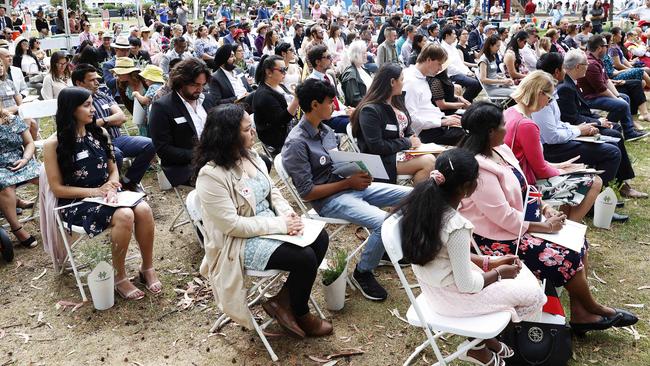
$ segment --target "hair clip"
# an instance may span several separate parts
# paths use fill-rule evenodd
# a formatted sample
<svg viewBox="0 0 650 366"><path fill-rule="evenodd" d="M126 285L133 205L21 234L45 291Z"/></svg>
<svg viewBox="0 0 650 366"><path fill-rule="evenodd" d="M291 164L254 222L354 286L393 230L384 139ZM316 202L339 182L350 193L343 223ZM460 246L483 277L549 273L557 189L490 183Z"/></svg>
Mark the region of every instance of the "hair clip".
<svg viewBox="0 0 650 366"><path fill-rule="evenodd" d="M450 159L448 159L451 170L454 171L454 167Z"/></svg>

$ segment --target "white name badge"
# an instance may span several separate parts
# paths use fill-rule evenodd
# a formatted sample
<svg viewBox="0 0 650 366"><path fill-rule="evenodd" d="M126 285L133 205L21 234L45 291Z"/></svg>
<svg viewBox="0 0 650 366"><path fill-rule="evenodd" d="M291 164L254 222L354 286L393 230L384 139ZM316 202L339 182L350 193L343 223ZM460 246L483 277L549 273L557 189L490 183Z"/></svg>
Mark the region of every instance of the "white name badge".
<svg viewBox="0 0 650 366"><path fill-rule="evenodd" d="M178 124L186 123L187 121L185 117L176 117L178 118L174 118L174 121Z"/></svg>
<svg viewBox="0 0 650 366"><path fill-rule="evenodd" d="M110 105L108 104L104 104L100 106L103 107L101 108L105 110L110 108Z"/></svg>
<svg viewBox="0 0 650 366"><path fill-rule="evenodd" d="M89 152L86 150L84 150L76 154L76 161L82 160L89 157Z"/></svg>
<svg viewBox="0 0 650 366"><path fill-rule="evenodd" d="M385 128L388 131L397 131L397 125L389 124L387 124Z"/></svg>
<svg viewBox="0 0 650 366"><path fill-rule="evenodd" d="M14 96L15 94L16 93L12 90L7 90L6 95L9 96Z"/></svg>

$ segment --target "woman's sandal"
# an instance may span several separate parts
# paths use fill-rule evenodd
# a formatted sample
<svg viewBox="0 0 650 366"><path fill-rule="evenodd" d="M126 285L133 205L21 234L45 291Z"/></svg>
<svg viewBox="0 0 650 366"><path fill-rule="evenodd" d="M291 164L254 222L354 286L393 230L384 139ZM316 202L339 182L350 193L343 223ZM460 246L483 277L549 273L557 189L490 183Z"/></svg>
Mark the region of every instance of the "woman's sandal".
<svg viewBox="0 0 650 366"><path fill-rule="evenodd" d="M499 342L500 346L501 346L499 350L495 352L500 358L504 359L512 357L514 355L514 351L504 343L503 342Z"/></svg>
<svg viewBox="0 0 650 366"><path fill-rule="evenodd" d="M496 352L490 351L492 355L491 359L486 363L481 362L481 361L470 356L466 352L458 357L458 359L473 364L481 366L506 366L505 362ZM471 350L480 350L486 348L485 342L484 344L474 347L472 347ZM457 346L460 348L470 342L466 341Z"/></svg>
<svg viewBox="0 0 650 366"><path fill-rule="evenodd" d="M145 297L145 293L141 290L136 288L125 295L118 287L119 284L129 281L129 277L125 277L125 278L115 283L114 288L116 293L121 297L126 300L140 300ZM133 296L137 293L139 292L141 294L137 296Z"/></svg>
<svg viewBox="0 0 650 366"><path fill-rule="evenodd" d="M37 246L38 244L37 240L31 235L26 239L24 240L19 240L20 245L25 247L28 248L33 248ZM10 231L14 234L14 235L24 227L20 226L19 228Z"/></svg>
<svg viewBox="0 0 650 366"><path fill-rule="evenodd" d="M35 203L32 201L28 201L18 200L17 203L17 208L25 209L29 209L33 208Z"/></svg>
<svg viewBox="0 0 650 366"><path fill-rule="evenodd" d="M141 283L145 285L145 287L148 291L154 295L158 295L158 294L162 293L162 283L158 280L153 283L149 284L148 284L144 275L144 273L154 271L154 268L150 268L148 269L139 271L139 278ZM152 288L158 287L159 285L159 289L156 291L152 290Z"/></svg>

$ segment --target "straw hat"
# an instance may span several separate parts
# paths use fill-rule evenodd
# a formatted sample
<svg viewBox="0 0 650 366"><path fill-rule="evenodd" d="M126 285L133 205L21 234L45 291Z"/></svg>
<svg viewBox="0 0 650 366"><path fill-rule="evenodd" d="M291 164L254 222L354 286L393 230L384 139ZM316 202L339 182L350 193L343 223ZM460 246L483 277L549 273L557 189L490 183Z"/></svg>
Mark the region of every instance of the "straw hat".
<svg viewBox="0 0 650 366"><path fill-rule="evenodd" d="M153 65L147 65L139 74L142 78L155 82L160 83L164 83L165 81L163 75L163 71L160 67Z"/></svg>
<svg viewBox="0 0 650 366"><path fill-rule="evenodd" d="M269 25L263 22L261 22L257 27L256 31L258 32L256 33L259 33L261 29L268 28Z"/></svg>
<svg viewBox="0 0 650 366"><path fill-rule="evenodd" d="M123 36L118 36L112 44L111 42L111 47L115 48L124 49L130 49L131 47L127 37Z"/></svg>
<svg viewBox="0 0 650 366"><path fill-rule="evenodd" d="M111 69L110 71L118 75L128 74L135 71L140 71L140 69L135 66L134 60L128 57L118 57L116 60L115 68Z"/></svg>
<svg viewBox="0 0 650 366"><path fill-rule="evenodd" d="M151 32L150 28L146 26L142 26L140 29L140 31L141 33L146 32Z"/></svg>

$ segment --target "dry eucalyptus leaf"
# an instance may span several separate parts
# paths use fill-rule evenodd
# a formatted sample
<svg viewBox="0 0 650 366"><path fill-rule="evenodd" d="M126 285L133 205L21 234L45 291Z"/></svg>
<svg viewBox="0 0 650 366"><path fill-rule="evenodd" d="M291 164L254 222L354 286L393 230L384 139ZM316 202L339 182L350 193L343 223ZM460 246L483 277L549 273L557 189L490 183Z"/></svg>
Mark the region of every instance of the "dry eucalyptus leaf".
<svg viewBox="0 0 650 366"><path fill-rule="evenodd" d="M645 304L624 304L624 306L634 308L644 308Z"/></svg>
<svg viewBox="0 0 650 366"><path fill-rule="evenodd" d="M338 362L338 360L331 360L321 366L333 366L337 364Z"/></svg>
<svg viewBox="0 0 650 366"><path fill-rule="evenodd" d="M592 273L596 280L597 280L603 284L607 284L607 282L605 281L596 274L595 270L593 270Z"/></svg>
<svg viewBox="0 0 650 366"><path fill-rule="evenodd" d="M321 363L326 363L330 361L329 359L321 358L316 356L312 356L310 355L307 357L313 361Z"/></svg>
<svg viewBox="0 0 650 366"><path fill-rule="evenodd" d="M27 334L23 333L16 332L18 333L14 333L14 334L23 338L24 339L24 343L28 343L29 339L30 341L31 336Z"/></svg>
<svg viewBox="0 0 650 366"><path fill-rule="evenodd" d="M342 357L346 357L354 355L359 355L365 353L362 349L358 348L346 348L337 353L328 355L326 358L329 360L335 358Z"/></svg>
<svg viewBox="0 0 650 366"><path fill-rule="evenodd" d="M392 308L394 309L388 310L390 314L394 316L400 320L408 324L408 321L400 315L399 310L396 308Z"/></svg>
<svg viewBox="0 0 650 366"><path fill-rule="evenodd" d="M641 286L636 289L638 290L643 290L650 289L650 285L643 285L645 286Z"/></svg>
<svg viewBox="0 0 650 366"><path fill-rule="evenodd" d="M44 268L42 273L39 275L31 279L31 281L36 281L43 277L46 273L47 272L47 268Z"/></svg>

